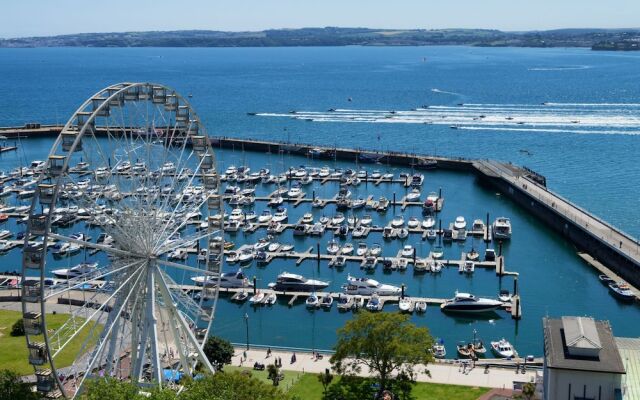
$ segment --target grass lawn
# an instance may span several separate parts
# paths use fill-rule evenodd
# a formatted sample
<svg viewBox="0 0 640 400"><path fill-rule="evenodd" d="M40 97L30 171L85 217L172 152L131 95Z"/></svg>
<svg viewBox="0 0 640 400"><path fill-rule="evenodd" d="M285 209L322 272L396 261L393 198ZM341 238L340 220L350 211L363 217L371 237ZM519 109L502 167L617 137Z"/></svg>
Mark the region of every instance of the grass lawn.
<svg viewBox="0 0 640 400"><path fill-rule="evenodd" d="M11 328L16 321L22 318L22 313L16 311L0 310L0 368L12 370L22 375L33 374L33 368L28 362L28 353L24 336L14 337L10 336ZM64 349L64 351L55 358L57 368L68 366L72 364L83 342L88 336L90 324ZM48 330L54 330L61 326L68 319L68 315L62 314L48 314L46 317Z"/></svg>
<svg viewBox="0 0 640 400"><path fill-rule="evenodd" d="M474 400L490 390L486 388L479 388L464 386L429 383L419 382L413 387L412 396L417 400L429 399L430 400L447 400L451 399L462 400ZM317 377L317 374L304 374L291 388L287 393L295 395L304 400L322 400L323 388ZM332 385L339 381L339 377L335 375Z"/></svg>
<svg viewBox="0 0 640 400"><path fill-rule="evenodd" d="M272 381L268 379L268 373L266 369L262 371L253 370L253 368L247 367L241 367L235 366L228 365L224 366L224 372L245 371L250 371L252 376L272 386ZM287 371L281 370L284 375L284 380L279 382L279 387L284 391L288 391L291 387L295 385L298 380L305 377L307 375L297 371ZM320 392L322 392L322 387L320 384ZM318 378L312 377L316 380Z"/></svg>

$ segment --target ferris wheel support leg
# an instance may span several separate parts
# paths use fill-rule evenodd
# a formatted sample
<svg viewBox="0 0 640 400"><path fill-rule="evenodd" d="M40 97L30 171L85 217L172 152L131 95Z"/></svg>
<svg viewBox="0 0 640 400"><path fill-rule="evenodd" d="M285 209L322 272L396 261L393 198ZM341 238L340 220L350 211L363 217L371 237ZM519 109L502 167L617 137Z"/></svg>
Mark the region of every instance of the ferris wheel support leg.
<svg viewBox="0 0 640 400"><path fill-rule="evenodd" d="M204 353L202 347L199 343L192 330L180 312L175 306L173 301L165 303L167 306L176 317L176 319L183 331L185 336L184 340L190 344L195 349L198 360L202 363L204 367L212 373L215 372L210 362ZM169 294L169 289L166 285L165 281L161 279L158 279L159 285L162 291Z"/></svg>
<svg viewBox="0 0 640 400"><path fill-rule="evenodd" d="M153 345L151 347L150 361L155 374L154 379L158 382L158 386L162 386L162 370L156 344L158 343L157 319L156 314L156 294L155 273L149 273L148 284L147 289L149 293L149 296L147 304L147 319L149 326L147 327L150 341Z"/></svg>
<svg viewBox="0 0 640 400"><path fill-rule="evenodd" d="M171 329L174 340L176 343L177 352L180 359L180 363L183 371L190 371L190 367L187 356L184 351L184 346L180 345L181 336L177 327L176 322L178 317L172 308L167 308L168 315L169 325ZM159 284L160 291L163 298L165 304L173 303L172 297L164 284ZM161 276L157 278L159 282L164 282Z"/></svg>

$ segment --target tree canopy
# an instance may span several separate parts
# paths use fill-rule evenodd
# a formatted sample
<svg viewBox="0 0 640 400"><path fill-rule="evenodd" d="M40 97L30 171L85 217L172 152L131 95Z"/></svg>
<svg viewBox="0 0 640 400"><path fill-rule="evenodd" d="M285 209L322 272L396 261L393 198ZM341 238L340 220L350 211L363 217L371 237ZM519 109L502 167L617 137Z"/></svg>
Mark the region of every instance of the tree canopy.
<svg viewBox="0 0 640 400"><path fill-rule="evenodd" d="M31 384L23 382L22 378L15 372L7 370L0 370L0 400L35 400L39 399L38 394L31 391Z"/></svg>
<svg viewBox="0 0 640 400"><path fill-rule="evenodd" d="M366 366L371 373L376 375L380 391L386 389L394 373L413 378L415 374L415 369L417 365L425 366L434 359L430 350L434 342L427 328L417 326L409 321L409 317L405 314L395 313L373 313L365 311L358 313L357 317L347 322L337 333L337 341L334 347L335 353L330 360L333 367L340 374L357 374Z"/></svg>
<svg viewBox="0 0 640 400"><path fill-rule="evenodd" d="M203 352L216 370L222 370L225 364L231 363L234 352L234 349L230 342L218 337L210 336L203 347Z"/></svg>

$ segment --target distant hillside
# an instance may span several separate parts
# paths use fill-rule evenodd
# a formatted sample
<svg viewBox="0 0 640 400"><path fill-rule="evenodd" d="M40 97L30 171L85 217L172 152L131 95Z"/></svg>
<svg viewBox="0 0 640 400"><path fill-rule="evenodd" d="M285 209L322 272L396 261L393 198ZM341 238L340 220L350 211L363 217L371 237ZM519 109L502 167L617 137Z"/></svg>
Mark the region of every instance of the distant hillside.
<svg viewBox="0 0 640 400"><path fill-rule="evenodd" d="M631 44L640 42L640 29L567 29L543 31L515 32L505 32L497 30L472 29L406 30L357 28L341 28L327 27L321 28L284 29L249 32L230 32L201 30L99 33L86 33L45 37L30 37L0 40L0 47L262 47L285 46L345 46L349 45L380 46L466 45L493 47L591 47L595 49L626 50L636 50L639 46Z"/></svg>

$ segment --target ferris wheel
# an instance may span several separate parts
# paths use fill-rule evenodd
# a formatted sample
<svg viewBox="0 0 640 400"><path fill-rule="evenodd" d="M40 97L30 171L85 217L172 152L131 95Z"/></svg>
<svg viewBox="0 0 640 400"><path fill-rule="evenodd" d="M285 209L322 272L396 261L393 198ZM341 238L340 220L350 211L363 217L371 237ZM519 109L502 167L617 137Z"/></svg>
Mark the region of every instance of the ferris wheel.
<svg viewBox="0 0 640 400"><path fill-rule="evenodd" d="M166 86L149 83L120 83L103 89L85 101L67 122L51 149L43 172L39 178L28 218L23 254L22 279L22 310L30 362L35 368L38 390L49 397L75 398L89 379L112 376L146 386L171 384L179 374L192 375L198 365L209 371L214 370L201 349L211 327L217 302L224 243L222 234L223 212L215 157L203 125L185 98ZM85 262L60 271L53 254L84 252ZM193 297L194 283L194 275L200 278L202 295ZM62 311L62 322L50 323L52 310ZM87 254L103 257L99 262L86 261Z"/></svg>

